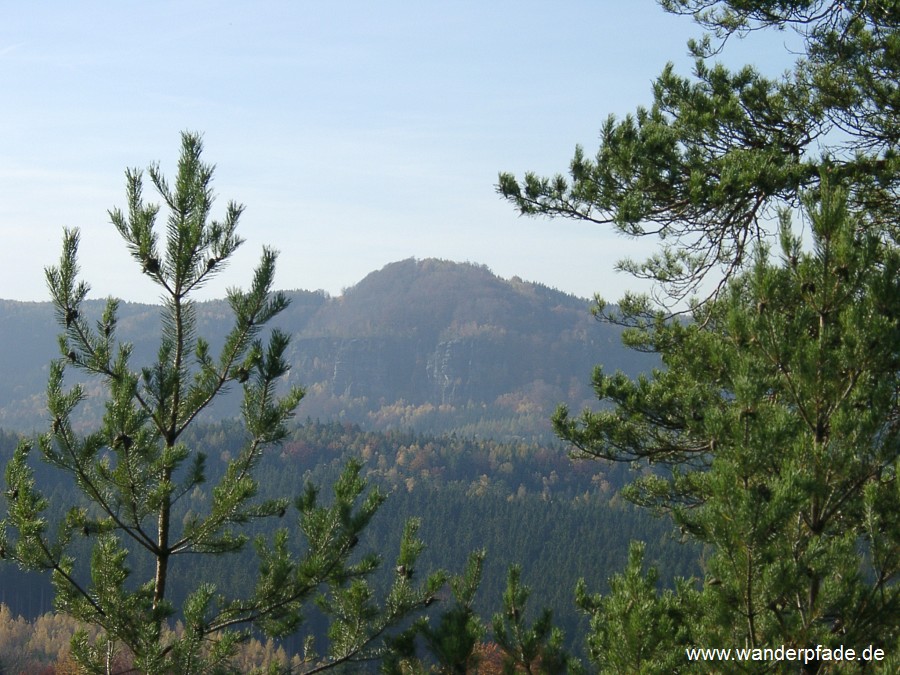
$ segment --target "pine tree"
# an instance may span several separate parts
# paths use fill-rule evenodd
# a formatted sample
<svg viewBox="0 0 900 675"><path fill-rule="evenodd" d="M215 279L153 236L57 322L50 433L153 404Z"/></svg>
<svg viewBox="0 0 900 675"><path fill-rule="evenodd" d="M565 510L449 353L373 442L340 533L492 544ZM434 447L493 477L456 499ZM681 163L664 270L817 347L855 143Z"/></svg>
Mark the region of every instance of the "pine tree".
<svg viewBox="0 0 900 675"><path fill-rule="evenodd" d="M435 627L423 623L421 629L428 651L436 658L440 672L448 674L467 673L477 670L479 660L476 651L484 634L484 628L473 607L475 596L481 582L485 552L481 550L470 555L465 571L462 575L451 580L450 586L455 604L441 615Z"/></svg>
<svg viewBox="0 0 900 675"><path fill-rule="evenodd" d="M844 646L859 650L872 643L891 653L900 637L900 498L896 474L900 459L900 361L900 251L861 225L846 209L846 192L825 185L817 200L808 200L807 211L814 239L812 252L804 252L786 213L782 220L780 262L774 262L765 246L757 250L754 267L738 277L691 322L665 320L662 313L651 327L630 331L631 344L659 352L665 367L635 381L597 369L593 381L600 399L613 406L573 418L562 408L554 418L555 429L585 456L655 465L627 489L634 502L672 517L684 536L710 546L703 589L696 597L685 589L680 597L683 629L690 627L688 643L709 647ZM818 673L824 664L806 663L801 672ZM610 609L594 603L595 622Z"/></svg>
<svg viewBox="0 0 900 675"><path fill-rule="evenodd" d="M329 650L319 658L309 649L304 667L310 672L380 654L380 638L407 615L431 602L444 577L436 573L415 586L408 577L398 578L380 604L367 580L379 563L378 555L357 552L361 534L384 499L360 477L360 464L350 463L336 483L332 502L324 506L311 485L295 501L300 541L291 541L287 528L278 529L272 541L254 540L258 561L256 588L249 598L231 598L211 580L195 589L178 612L184 631L169 630L177 611L170 600L170 580L183 556L220 556L242 551L250 537L242 530L255 521L285 516L292 502L286 498L258 501L254 471L264 451L281 441L304 392L296 387L279 394L279 384L290 368L284 357L290 338L276 328L263 341L263 330L289 303L282 293L272 291L277 253L265 247L248 292L230 288L227 299L235 320L217 355L198 333L194 293L220 274L242 242L235 231L244 206L229 202L222 220L211 219L213 167L203 162L201 137L185 132L175 182L171 187L156 164L147 175L169 213L161 243L156 222L160 207L143 201L144 174L127 170L127 210L112 209L111 220L143 274L158 286L162 294L160 347L154 363L135 369L130 345L117 340L117 300L109 299L99 320L89 321L84 304L90 287L78 277L78 231L66 230L60 263L45 272L62 333L59 340L62 357L51 363L47 402L52 427L37 440L42 459L71 476L84 498L52 529L47 521L48 499L37 488L28 462L32 443L22 442L5 471L7 514L0 528L0 554L24 568L52 572L57 609L103 631L96 643L81 631L73 641L73 652L83 669L102 673L112 653L124 646L140 672L203 672L227 669L229 656L251 625L274 637L292 634L302 625L304 607L317 597L323 613L331 619ZM206 487L206 456L184 442L187 428L230 387L242 388L245 441L216 486ZM105 411L100 429L84 433L77 412L88 391L80 383L66 389L65 377L73 368L106 390ZM398 564L412 568L422 547L410 522L403 537ZM181 500L197 488L208 491L208 512L184 516ZM83 539L91 545L90 571L86 573L72 556L73 541ZM152 568L146 580L132 579L132 569Z"/></svg>
<svg viewBox="0 0 900 675"><path fill-rule="evenodd" d="M816 189L825 174L847 186L850 206L865 217L865 223L898 236L900 160L897 150L900 139L900 59L898 55L899 5L891 0L659 0L665 10L691 16L712 34L688 44L696 59L693 77L679 76L670 63L653 85L653 103L620 120L610 116L602 126L600 147L592 159L579 145L566 176L543 177L530 171L520 181L511 173L501 173L497 190L523 214L572 218L611 226L627 236L657 237L660 251L645 261L622 261L623 270L659 282L671 308L694 295L704 279L718 283L749 264L754 242L770 233L775 209L798 206L800 193ZM733 71L712 59L733 39L763 29L796 30L805 50L788 73L776 78L765 77L752 65Z"/></svg>
<svg viewBox="0 0 900 675"><path fill-rule="evenodd" d="M525 615L530 589L521 583L521 566L513 565L508 569L507 586L503 596L503 611L494 615L492 623L494 639L503 653L503 672L507 674L522 672L532 675L549 675L568 672L579 672L579 664L568 656L563 649L563 632L552 625L552 611L545 608L529 627Z"/></svg>
<svg viewBox="0 0 900 675"><path fill-rule="evenodd" d="M590 597L582 585L579 604L592 616L592 661L607 672L667 672L672 654L685 646L751 647L880 644L893 655L879 667L892 673L898 658L898 569L900 549L898 486L898 266L900 57L900 4L868 0L660 0L666 11L692 16L710 34L688 44L696 60L692 77L679 76L669 64L653 86L653 103L620 120L608 118L594 159L577 147L567 176L501 175L497 190L523 214L573 218L612 226L627 236L658 237L660 249L646 261L623 261L621 269L656 282L654 297L627 295L616 309L597 299L597 316L627 325L626 341L636 349L660 354L664 368L636 380L596 370L593 383L604 407L576 418L563 408L555 416L556 431L584 456L632 462L641 474L626 493L636 503L673 517L684 538L708 545L702 589L681 583L675 595L653 597L639 579L636 557L609 597ZM713 61L732 39L770 29L795 31L804 47L791 70L771 79L750 66L733 70ZM669 639L653 644L633 639L613 653L611 627L645 622L649 633L673 625ZM805 247L789 222L801 211L813 239ZM802 672L827 671L826 663L805 663ZM761 673L783 667L759 662ZM860 664L841 664L840 672L850 672Z"/></svg>
<svg viewBox="0 0 900 675"><path fill-rule="evenodd" d="M453 598L453 605L441 614L434 624L424 618L419 620L392 641L390 657L382 662L381 673L392 675L435 672L444 675L461 675L478 671L480 661L477 649L484 634L485 630L473 607L475 596L481 582L485 551L475 551L470 555L464 573L450 580L449 584ZM418 656L420 637L426 654L424 659ZM408 570L398 568L398 574L406 574Z"/></svg>
<svg viewBox="0 0 900 675"><path fill-rule="evenodd" d="M697 613L688 611L688 602L697 600L688 583L680 582L677 594L670 590L659 593L657 569L652 567L644 572L645 545L640 542L631 542L626 570L610 578L610 591L608 595L589 594L586 583L582 578L576 588L576 604L591 619L586 648L587 655L601 673L640 673L644 675L667 675L680 671L684 663L684 649L691 646L694 632L690 621Z"/></svg>

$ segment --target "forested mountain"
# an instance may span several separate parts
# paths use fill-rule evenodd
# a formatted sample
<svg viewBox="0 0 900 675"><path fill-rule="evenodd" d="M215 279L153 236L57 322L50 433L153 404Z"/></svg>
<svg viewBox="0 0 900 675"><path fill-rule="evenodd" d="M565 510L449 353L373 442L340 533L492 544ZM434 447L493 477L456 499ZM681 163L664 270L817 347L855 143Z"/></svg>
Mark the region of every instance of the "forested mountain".
<svg viewBox="0 0 900 675"><path fill-rule="evenodd" d="M562 401L576 408L591 402L589 373L596 362L634 374L653 363L621 348L619 330L592 319L587 301L538 284L498 278L487 267L436 260L407 260L391 264L333 298L323 292L289 291L290 307L278 316L277 327L291 334L289 385L299 384L308 391L298 411L306 423L295 426L278 453L267 454L259 467L261 498L298 494L306 480L330 486L351 457L362 462L366 479L391 494L365 538L378 551L398 539L404 520L418 517L427 546L423 567L461 570L470 552L484 549L487 555L476 607L486 621L499 605L509 564L526 563L523 581L533 586L541 606L549 606L572 638L581 632L572 596L575 581L584 575L598 584L624 563L629 538L649 537L670 581L675 574L694 572L694 551L676 545L667 522L652 521L620 500L617 489L625 482L624 468L572 462L564 448L547 443L550 413ZM0 371L8 375L0 385L0 460L10 461L16 433L46 430L45 393L50 361L60 352L55 339L60 330L51 304L0 301L0 331L5 344L18 346L0 353ZM235 419L239 413L236 392L231 392L186 442L210 455L208 481L216 482L247 436ZM49 610L52 594L47 577L22 574L9 565L0 567L0 602L31 619ZM123 302L119 312L118 335L134 345L134 366L152 363L158 343L159 307ZM225 300L198 304L197 333L209 337L212 350L220 349L232 314ZM42 462L32 464L37 476L52 496L54 516L81 500L74 487ZM233 590L249 593L255 559L249 551L239 560L206 561ZM184 565L171 578L173 597L179 604L209 570ZM84 380L89 395L79 408L82 425L96 424L104 408L97 382ZM210 496L197 488L176 515L185 519ZM99 320L104 302L92 299L81 308L91 322ZM86 549L77 556L83 567L90 558ZM70 368L66 381L76 382L79 372Z"/></svg>
<svg viewBox="0 0 900 675"><path fill-rule="evenodd" d="M288 357L293 367L283 388L298 384L308 390L298 412L307 423L295 426L278 453L267 455L260 467L261 496L297 495L307 479L327 487L350 458L361 460L366 478L391 495L365 539L378 550L397 539L404 520L421 518L421 533L428 546L422 565L461 570L470 552L484 549L487 556L476 607L486 621L499 605L509 564L527 563L524 579L572 637L581 632L572 598L575 579L585 575L598 583L623 563L629 538L649 535L671 576L694 572L694 553L671 540L669 524L643 517L616 496L625 479L621 468L572 463L565 449L548 444L550 412L562 401L576 408L591 402L589 373L596 362L634 374L653 363L621 348L619 330L592 319L587 301L538 284L498 278L487 267L466 263L411 259L391 264L334 298L322 292L290 291L291 306L278 316L277 327L291 335ZM46 389L50 361L60 353L56 338L60 328L51 303L0 302L0 334L5 345L17 345L0 353L0 430L3 465L10 460L16 433L47 430ZM246 436L234 419L239 414L237 392L231 392L186 442L210 455L208 480L215 482ZM121 303L117 335L134 345L134 367L153 362L159 339L159 306ZM5 565L0 570L0 602L31 618L49 610L52 593L46 577L25 575ZM220 349L232 315L226 300L198 304L197 333L209 337L212 350ZM41 462L32 464L38 478L49 489L55 517L81 500L74 487ZM224 561L216 574L236 590L248 592L254 558L249 552L239 563ZM88 396L79 409L77 422L87 427L98 422L105 405L97 382L82 380ZM173 597L180 603L203 575L189 564L171 576ZM92 323L100 320L104 302L97 299L85 302L80 313ZM185 518L209 495L196 489L176 517ZM67 383L78 381L79 372L70 368ZM76 557L87 565L87 549Z"/></svg>
<svg viewBox="0 0 900 675"><path fill-rule="evenodd" d="M585 301L515 279L505 282L478 265L409 260L389 266L339 296L295 291L292 310L273 288L276 254L265 247L249 293L231 293L235 327L228 332L225 302L191 305L190 292L216 275L241 242L235 233L242 206L229 204L224 221L209 221L213 167L200 161L201 138L186 131L173 190L153 164L147 174L171 212L163 250L153 227L158 207L142 202L142 173L128 172L129 213L109 212L143 274L159 286L167 307L109 307L94 330L100 304L84 305L77 272L78 230L66 230L60 264L46 273L55 306L6 303L0 368L11 388L0 401L0 460L6 466L0 544L0 599L33 614L46 610L48 575L56 582L55 609L103 633L94 643L82 632L70 643L74 661L86 672L241 672L234 657L243 639L262 634L282 639L305 656L304 672L356 672L368 660L382 673L473 672L500 651L502 672L693 673L899 673L900 669L900 180L900 13L896 2L663 0L666 11L692 15L708 33L689 43L695 69L683 78L670 63L653 85L653 104L604 123L595 159L578 146L565 174L501 173L497 189L521 214L607 223L627 237L649 237L659 248L621 268L656 284L651 296L628 295L612 316L633 326L626 341L666 366L634 379L655 362L627 358L615 330L590 320ZM733 71L717 59L729 40L790 27L800 39L794 66L771 80L751 65ZM0 607L0 657L20 653L29 624ZM73 369L94 375L84 406L62 377ZM202 416L228 385L243 387L243 422L236 422L234 397ZM539 440L549 408L563 401L551 423L567 447ZM56 331L51 311L66 330L59 343L66 360L47 366ZM53 654L30 663L0 663L1 672L39 672ZM38 453L12 431L45 430ZM113 353L120 336L134 341L135 351ZM596 396L593 413L570 414ZM46 574L24 578L12 564ZM51 616L30 632L47 632Z"/></svg>
<svg viewBox="0 0 900 675"><path fill-rule="evenodd" d="M455 431L493 437L535 437L547 434L549 414L562 401L577 409L593 400L588 374L596 363L632 374L649 368L651 362L621 347L617 328L592 320L587 301L535 283L500 279L484 266L431 259L407 259L374 272L338 297L307 291L290 291L291 305L278 319L278 327L292 334L290 384L301 384L308 391L300 413L314 418L350 420L372 429L407 428L433 432ZM0 341L11 348L0 351L0 425L9 429L40 429L46 417L43 411L48 362L58 355L57 328L50 303L0 302ZM135 345L135 364L148 361L157 349L159 309L153 305L121 304L120 335ZM198 331L214 340L227 332L230 313L224 300L199 304ZM238 414L236 396L214 409L220 419ZM99 401L87 402L85 415L101 411ZM99 316L101 300L85 305Z"/></svg>

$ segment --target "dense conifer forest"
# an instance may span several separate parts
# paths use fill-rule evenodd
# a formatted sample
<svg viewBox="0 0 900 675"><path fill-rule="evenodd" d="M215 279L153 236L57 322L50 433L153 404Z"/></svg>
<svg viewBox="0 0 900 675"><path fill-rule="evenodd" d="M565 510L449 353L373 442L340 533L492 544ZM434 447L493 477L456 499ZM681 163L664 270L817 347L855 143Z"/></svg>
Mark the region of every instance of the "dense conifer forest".
<svg viewBox="0 0 900 675"><path fill-rule="evenodd" d="M413 517L421 520L420 536L428 546L420 558L423 569L463 569L470 552L485 550L484 572L473 607L486 622L500 605L510 564L523 564L523 579L541 606L552 609L555 623L566 632L569 647L577 652L576 638L586 627L574 604L574 587L580 577L601 582L625 564L631 539L648 540L648 559L662 570L662 582L671 586L675 577L697 574L697 549L680 543L666 520L656 519L634 508L618 495L629 475L627 467L571 460L564 447L470 439L459 435L431 436L409 431L382 432L364 431L357 425L308 419L292 431L279 450L266 456L258 467L262 498L298 493L306 481L328 486L351 457L362 461L366 478L389 494L363 539L373 548L392 550L400 540L397 525ZM33 622L52 611L53 590L45 576L21 573L9 565L0 567L0 602L6 606L7 617ZM252 554L238 560L202 561L202 569L193 570L189 561L173 579L173 602L180 603L203 578L213 575L235 589L248 591L253 577L245 568L255 564ZM194 428L188 441L210 455L209 480L214 483L225 467L224 460L240 449L242 430L236 422L225 421ZM36 465L36 479L45 485L59 513L80 499L78 492L51 470ZM0 461L8 462L19 439L17 433L1 432ZM185 518L192 502L201 503L209 497L198 489L177 517ZM296 640L276 642L289 656L302 647ZM389 569L379 583L388 583ZM46 655L45 665L55 661Z"/></svg>

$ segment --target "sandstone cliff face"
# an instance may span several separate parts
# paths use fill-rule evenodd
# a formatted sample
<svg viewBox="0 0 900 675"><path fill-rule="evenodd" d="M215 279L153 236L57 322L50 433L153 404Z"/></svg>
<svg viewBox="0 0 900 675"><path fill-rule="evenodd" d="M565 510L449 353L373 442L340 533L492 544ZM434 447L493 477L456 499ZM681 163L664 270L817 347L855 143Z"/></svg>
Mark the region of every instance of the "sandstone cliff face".
<svg viewBox="0 0 900 675"><path fill-rule="evenodd" d="M510 360L516 353L504 341L481 338L457 338L439 343L432 352L427 365L427 373L434 403L457 405L472 401L480 403L493 402L498 396L521 387L533 380L533 373L518 367Z"/></svg>
<svg viewBox="0 0 900 675"><path fill-rule="evenodd" d="M534 370L515 362L528 356L510 340L504 341L481 337L461 337L430 344L419 338L392 336L342 339L334 338L306 338L297 335L294 346L294 374L300 382L326 384L333 396L391 401L401 399L413 404L463 405L468 402L491 403L499 396L529 383L534 379Z"/></svg>
<svg viewBox="0 0 900 675"><path fill-rule="evenodd" d="M365 397L376 400L393 400L403 393L407 399L420 400L423 389L416 367L418 346L413 339L392 337L379 338L358 338L341 340L336 346L331 384L334 395L354 398Z"/></svg>
<svg viewBox="0 0 900 675"><path fill-rule="evenodd" d="M432 386L432 396L442 404L454 404L466 393L470 392L472 388L476 362L477 350L471 339L465 339L461 338L439 343L430 356L426 365L427 376Z"/></svg>

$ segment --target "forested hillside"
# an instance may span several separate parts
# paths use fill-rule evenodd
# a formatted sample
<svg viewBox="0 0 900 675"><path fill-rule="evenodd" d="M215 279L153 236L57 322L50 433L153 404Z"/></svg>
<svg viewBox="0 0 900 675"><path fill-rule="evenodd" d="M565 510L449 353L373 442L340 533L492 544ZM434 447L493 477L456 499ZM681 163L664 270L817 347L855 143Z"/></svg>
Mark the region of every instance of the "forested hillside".
<svg viewBox="0 0 900 675"><path fill-rule="evenodd" d="M485 550L484 576L474 606L486 622L500 605L509 565L523 564L523 581L534 590L534 614L542 607L552 608L556 622L573 641L584 631L584 620L574 606L574 585L580 577L603 589L610 574L624 565L631 539L648 540L648 558L663 570L663 583L671 585L675 577L697 574L696 549L678 542L668 521L653 519L622 500L617 494L629 475L623 466L571 460L563 447L467 439L456 435L439 437L407 431L373 432L347 423L307 421L294 429L279 451L266 455L259 466L260 498L299 494L308 480L325 487L334 482L349 458L362 460L366 477L389 495L361 544L379 550L394 550L399 539L401 523L411 518L421 518L420 536L428 545L421 559L421 569L462 569L470 552ZM256 559L250 550L239 558L180 562L171 579L174 601L180 604L189 592L211 575L239 594L250 593ZM0 566L0 602L30 620L52 609L53 592L47 577L20 573L10 564ZM237 422L225 421L196 428L185 442L210 456L208 478L214 483L225 469L225 461L240 450L243 434ZM49 489L56 518L82 499L77 490L51 468L35 462L36 478ZM176 515L181 520L210 500L209 492L197 488ZM17 435L0 431L0 463L10 460ZM300 641L282 642L289 654L301 650ZM255 531L270 538L279 520ZM379 581L387 585L392 569L385 569ZM87 550L80 564L87 566Z"/></svg>
<svg viewBox="0 0 900 675"><path fill-rule="evenodd" d="M293 336L287 356L292 366L289 382L302 386L308 391L300 412L308 417L356 422L370 429L413 428L425 432L448 432L495 437L549 437L549 416L559 402L579 407L591 400L589 373L598 361L633 375L655 363L621 347L618 329L591 319L588 301L534 283L499 278L482 266L429 259L408 259L371 274L337 298L320 292L296 291L286 293L292 304L279 316L279 327ZM0 371L9 375L0 382L0 424L9 429L36 429L46 422L44 395L49 360L59 355L51 303L23 303L0 300L0 336L6 344L21 346L0 354ZM133 343L137 360L151 359L157 347L159 308L123 302L119 328L122 338ZM229 317L226 301L198 302L198 331L209 336L212 349L220 348ZM231 395L211 412L218 420L238 415L238 396ZM101 301L87 302L84 309L96 320L102 310ZM101 414L100 401L88 401L84 418Z"/></svg>

